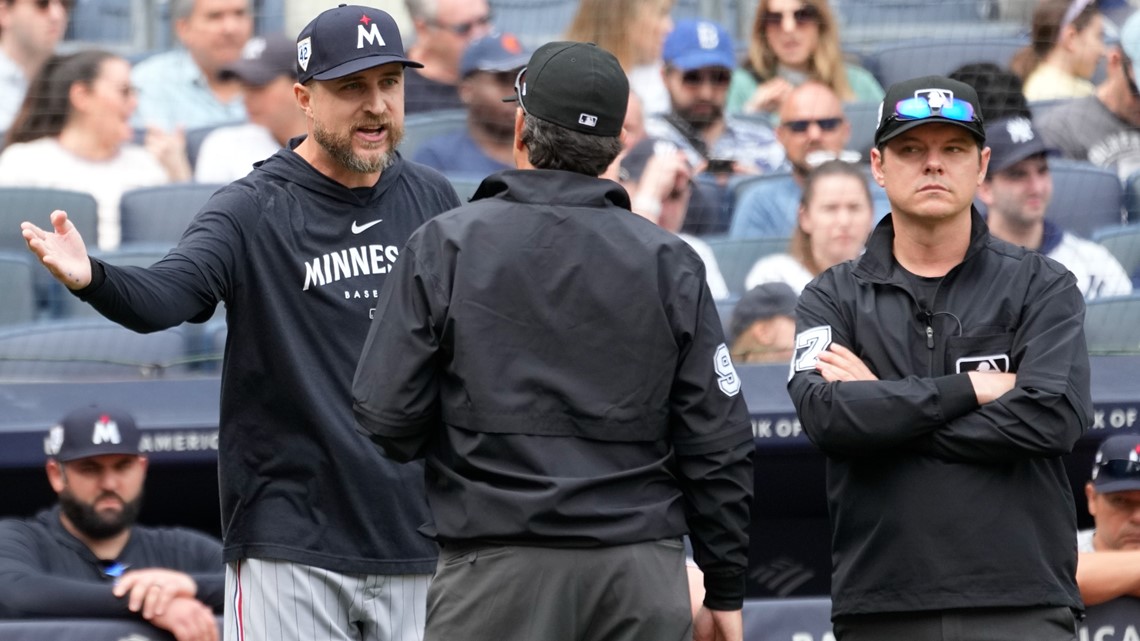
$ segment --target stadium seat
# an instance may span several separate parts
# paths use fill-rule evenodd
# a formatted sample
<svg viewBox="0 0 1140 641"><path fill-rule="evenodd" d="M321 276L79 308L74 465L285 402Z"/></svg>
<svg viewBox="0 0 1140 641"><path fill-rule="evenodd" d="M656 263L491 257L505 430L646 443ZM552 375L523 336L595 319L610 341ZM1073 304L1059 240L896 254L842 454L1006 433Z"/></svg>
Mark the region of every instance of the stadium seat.
<svg viewBox="0 0 1140 641"><path fill-rule="evenodd" d="M1105 354L1140 353L1140 294L1131 296L1096 299L1088 302L1086 307L1085 332L1089 354Z"/></svg>
<svg viewBox="0 0 1140 641"><path fill-rule="evenodd" d="M185 135L185 139L186 155L192 172L196 167L197 159L203 142L207 136L215 130L221 127L231 126L245 124L241 121L239 121L194 128L186 130Z"/></svg>
<svg viewBox="0 0 1140 641"><path fill-rule="evenodd" d="M0 250L12 250L26 251L26 244L21 234L20 225L21 221L29 221L43 228L50 228L49 214L56 209L66 210L70 220L77 228L88 246L97 246L97 204L93 196L88 193L51 188L25 187L0 187Z"/></svg>
<svg viewBox="0 0 1140 641"><path fill-rule="evenodd" d="M878 112L881 102L851 102L844 103L843 110L850 125L851 136L847 148L859 152L864 160L869 159L869 154L874 142L874 136L878 123Z"/></svg>
<svg viewBox="0 0 1140 641"><path fill-rule="evenodd" d="M122 195L120 205L121 242L125 244L138 243L164 243L172 246L176 244L191 221L209 199L222 185L194 183L174 183L130 190Z"/></svg>
<svg viewBox="0 0 1140 641"><path fill-rule="evenodd" d="M483 176L467 174L445 174L449 181L456 191L462 204L469 201L485 177Z"/></svg>
<svg viewBox="0 0 1140 641"><path fill-rule="evenodd" d="M1061 158L1050 158L1049 163L1054 185L1052 200L1046 212L1046 217L1066 230L1085 238L1091 238L1095 230L1105 227L1117 226L1125 222L1123 210L1123 192L1120 181L1115 172L1097 167L1087 162Z"/></svg>
<svg viewBox="0 0 1140 641"><path fill-rule="evenodd" d="M1126 218L1128 223L1140 223L1140 171L1135 171L1123 181L1123 195Z"/></svg>
<svg viewBox="0 0 1140 641"><path fill-rule="evenodd" d="M399 147L400 154L406 159L412 159L420 146L428 140L441 134L448 133L463 129L466 123L467 111L463 109L452 109L427 112L408 115L405 120L405 126L404 137Z"/></svg>
<svg viewBox="0 0 1140 641"><path fill-rule="evenodd" d="M765 256L786 251L789 242L788 238L753 238L739 239L723 237L704 237L706 241L713 251L720 269L731 295L737 298L744 293L744 282L749 271L756 261Z"/></svg>
<svg viewBox="0 0 1140 641"><path fill-rule="evenodd" d="M4 301L0 308L0 325L7 325L31 322L35 319L37 312L35 276L35 270L42 269L33 262L33 257L27 252L0 252L0 283L3 283Z"/></svg>
<svg viewBox="0 0 1140 641"><path fill-rule="evenodd" d="M1093 240L1106 247L1120 263L1127 273L1131 275L1136 274L1140 267L1140 223L1133 223L1128 225L1098 229L1093 235Z"/></svg>
<svg viewBox="0 0 1140 641"><path fill-rule="evenodd" d="M568 28L578 7L578 0L488 0L493 15L495 27L501 32L516 34L528 48L534 49L549 41L560 40Z"/></svg>
<svg viewBox="0 0 1140 641"><path fill-rule="evenodd" d="M186 374L192 370L185 362L190 329L184 326L147 334L136 333L103 318L30 323L6 328L0 332L0 381L32 381L123 380L149 379Z"/></svg>
<svg viewBox="0 0 1140 641"><path fill-rule="evenodd" d="M864 56L865 64L885 88L899 81L932 74L946 75L965 64L977 62L992 62L1006 69L1015 52L1027 44L1026 39L1009 37L981 38L975 36L958 39L939 39L927 38L888 43L873 49Z"/></svg>

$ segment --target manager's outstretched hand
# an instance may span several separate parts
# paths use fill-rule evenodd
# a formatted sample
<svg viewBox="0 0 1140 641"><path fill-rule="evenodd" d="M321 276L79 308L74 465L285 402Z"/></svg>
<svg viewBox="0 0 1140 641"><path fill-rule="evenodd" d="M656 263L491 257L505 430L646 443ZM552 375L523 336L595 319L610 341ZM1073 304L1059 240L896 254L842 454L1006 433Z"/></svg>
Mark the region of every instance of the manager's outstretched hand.
<svg viewBox="0 0 1140 641"><path fill-rule="evenodd" d="M29 248L52 275L70 289L77 290L89 285L92 277L89 258L83 239L74 225L68 220L66 212L56 209L49 217L54 231L46 231L29 222L21 223L22 234Z"/></svg>

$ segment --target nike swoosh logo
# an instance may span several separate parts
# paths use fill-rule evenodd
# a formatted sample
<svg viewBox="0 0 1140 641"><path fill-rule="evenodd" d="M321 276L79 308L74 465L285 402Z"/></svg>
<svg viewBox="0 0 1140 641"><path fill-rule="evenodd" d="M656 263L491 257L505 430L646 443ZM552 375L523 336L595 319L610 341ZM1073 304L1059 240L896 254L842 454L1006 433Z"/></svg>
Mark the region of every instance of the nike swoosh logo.
<svg viewBox="0 0 1140 641"><path fill-rule="evenodd" d="M352 234L359 234L368 229L381 222L382 222L382 219L377 219L377 220L366 223L362 225L358 225L355 221L352 223L351 230Z"/></svg>

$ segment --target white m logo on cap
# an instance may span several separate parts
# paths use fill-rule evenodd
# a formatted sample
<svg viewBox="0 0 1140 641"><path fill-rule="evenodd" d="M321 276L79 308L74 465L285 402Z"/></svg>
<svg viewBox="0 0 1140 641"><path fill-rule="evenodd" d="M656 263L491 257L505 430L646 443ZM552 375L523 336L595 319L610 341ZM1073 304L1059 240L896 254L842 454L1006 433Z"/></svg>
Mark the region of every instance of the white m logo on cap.
<svg viewBox="0 0 1140 641"><path fill-rule="evenodd" d="M98 444L107 443L120 444L121 438L116 422L105 417L95 423L92 438L92 443L98 445Z"/></svg>
<svg viewBox="0 0 1140 641"><path fill-rule="evenodd" d="M360 49L364 48L364 41L367 40L369 44L373 45L386 46L385 42L381 36L376 23L373 22L368 25L367 30L364 24L358 24L358 43L356 48Z"/></svg>

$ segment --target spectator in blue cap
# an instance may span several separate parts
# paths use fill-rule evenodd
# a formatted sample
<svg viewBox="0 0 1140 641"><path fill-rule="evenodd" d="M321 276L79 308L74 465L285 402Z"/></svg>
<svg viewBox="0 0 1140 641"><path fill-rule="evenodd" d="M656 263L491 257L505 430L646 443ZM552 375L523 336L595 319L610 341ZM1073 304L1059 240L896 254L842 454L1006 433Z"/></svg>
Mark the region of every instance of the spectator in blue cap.
<svg viewBox="0 0 1140 641"><path fill-rule="evenodd" d="M659 114L648 121L646 127L649 136L673 141L685 152L690 162L699 171L706 171L724 175L767 173L779 167L784 160L784 151L767 125L739 120L725 114L728 89L736 62L731 36L721 25L705 20L681 20L666 39L663 52L665 83L670 95L671 113Z"/></svg>
<svg viewBox="0 0 1140 641"><path fill-rule="evenodd" d="M459 174L481 178L500 170L514 168L513 151L515 105L503 102L502 97L511 95L518 72L528 61L530 53L513 34L496 34L473 41L463 55L460 68L459 94L468 111L466 126L463 130L438 136L428 141L416 152L412 159L448 174Z"/></svg>

